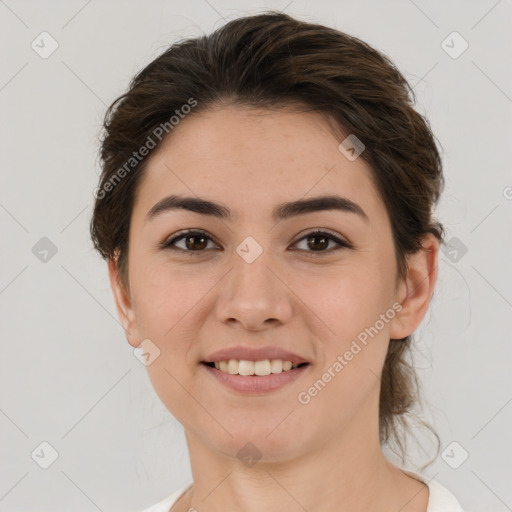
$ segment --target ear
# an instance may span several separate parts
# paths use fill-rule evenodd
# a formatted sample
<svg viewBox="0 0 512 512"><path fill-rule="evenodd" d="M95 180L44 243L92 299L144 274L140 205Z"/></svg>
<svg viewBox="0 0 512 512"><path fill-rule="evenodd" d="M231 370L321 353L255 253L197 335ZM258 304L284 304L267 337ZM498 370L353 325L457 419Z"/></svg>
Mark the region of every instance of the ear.
<svg viewBox="0 0 512 512"><path fill-rule="evenodd" d="M108 262L109 277L118 315L126 335L127 340L131 346L135 348L140 345L139 333L130 293L120 281L119 270L117 263L117 258L110 258Z"/></svg>
<svg viewBox="0 0 512 512"><path fill-rule="evenodd" d="M401 339L413 333L421 323L428 309L438 275L438 263L439 241L433 234L429 233L422 239L422 249L415 253L407 256L407 276L399 283L397 299L403 307L394 317L391 324L390 335L391 339Z"/></svg>

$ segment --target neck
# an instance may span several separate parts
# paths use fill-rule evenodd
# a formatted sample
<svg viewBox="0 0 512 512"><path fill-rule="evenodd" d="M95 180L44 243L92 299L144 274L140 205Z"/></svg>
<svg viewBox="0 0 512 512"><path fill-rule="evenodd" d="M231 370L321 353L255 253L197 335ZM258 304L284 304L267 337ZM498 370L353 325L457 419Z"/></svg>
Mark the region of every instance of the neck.
<svg viewBox="0 0 512 512"><path fill-rule="evenodd" d="M195 509L202 512L217 512L231 510L247 512L289 510L352 512L356 510L399 510L403 512L425 512L428 500L428 487L406 475L388 461L383 454L378 435L378 421L365 421L354 419L340 434L308 448L290 446L290 458L270 461L264 458L248 467L235 457L229 457L208 447L190 431L186 431L194 484L185 501L183 510ZM240 442L239 447L246 443Z"/></svg>

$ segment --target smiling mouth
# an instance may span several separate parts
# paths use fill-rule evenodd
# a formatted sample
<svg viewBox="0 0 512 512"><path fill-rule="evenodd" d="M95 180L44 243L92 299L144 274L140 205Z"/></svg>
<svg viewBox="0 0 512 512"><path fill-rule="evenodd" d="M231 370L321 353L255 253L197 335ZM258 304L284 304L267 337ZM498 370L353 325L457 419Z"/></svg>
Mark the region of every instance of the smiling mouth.
<svg viewBox="0 0 512 512"><path fill-rule="evenodd" d="M256 377L282 373L292 372L299 368L309 365L310 363L306 362L299 364L294 364L290 361L276 360L248 361L249 360L231 360L211 362L202 361L201 364L216 369L221 372L233 375L252 376Z"/></svg>

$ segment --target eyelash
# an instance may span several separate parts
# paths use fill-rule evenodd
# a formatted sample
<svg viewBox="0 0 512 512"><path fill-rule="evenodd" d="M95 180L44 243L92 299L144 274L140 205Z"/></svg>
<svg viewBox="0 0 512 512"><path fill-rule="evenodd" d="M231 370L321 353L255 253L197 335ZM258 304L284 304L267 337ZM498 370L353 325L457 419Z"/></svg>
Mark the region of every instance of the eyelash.
<svg viewBox="0 0 512 512"><path fill-rule="evenodd" d="M314 257L332 253L341 249L346 248L351 249L352 245L329 232L321 230L314 230L303 235L300 239L296 241L294 245L305 239L315 236L315 237L324 236L330 240L335 242L339 245L333 249L318 251L305 250L303 251L312 253ZM192 256L206 252L207 249L195 251L174 247L173 244L189 236L197 236L195 235L203 236L213 242L213 240L206 232L199 230L187 230L189 231L182 232L176 236L163 242L160 246L161 249L165 249L178 250L189 254L187 255Z"/></svg>

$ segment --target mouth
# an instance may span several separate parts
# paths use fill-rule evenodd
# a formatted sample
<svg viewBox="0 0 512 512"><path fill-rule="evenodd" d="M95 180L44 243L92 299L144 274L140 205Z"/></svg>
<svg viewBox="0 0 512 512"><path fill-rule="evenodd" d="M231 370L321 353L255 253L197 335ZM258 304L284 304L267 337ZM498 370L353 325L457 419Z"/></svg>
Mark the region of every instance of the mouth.
<svg viewBox="0 0 512 512"><path fill-rule="evenodd" d="M306 362L294 363L290 361L270 359L254 361L229 359L220 361L202 361L199 365L213 381L241 395L263 396L270 392L275 392L292 383L308 371L312 363Z"/></svg>
<svg viewBox="0 0 512 512"><path fill-rule="evenodd" d="M263 377L272 374L278 374L291 372L309 365L309 362L297 363L293 363L289 361L278 359L271 360L267 359L258 361L230 359L222 361L202 361L201 364L217 370L220 372L232 375Z"/></svg>

